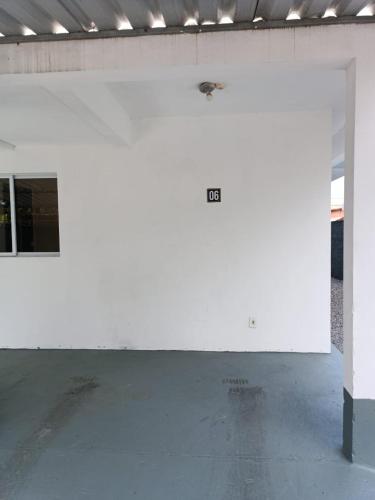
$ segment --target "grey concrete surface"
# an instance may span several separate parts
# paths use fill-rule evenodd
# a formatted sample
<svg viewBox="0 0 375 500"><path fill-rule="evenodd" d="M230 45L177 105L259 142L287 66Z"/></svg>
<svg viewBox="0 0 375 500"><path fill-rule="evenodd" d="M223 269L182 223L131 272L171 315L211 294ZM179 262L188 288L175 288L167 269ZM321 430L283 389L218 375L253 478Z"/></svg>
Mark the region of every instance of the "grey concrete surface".
<svg viewBox="0 0 375 500"><path fill-rule="evenodd" d="M332 278L331 281L331 340L334 345L343 353L343 282L344 281Z"/></svg>
<svg viewBox="0 0 375 500"><path fill-rule="evenodd" d="M343 434L343 450L345 455L354 463L360 465L373 469L375 475L375 401L368 399L353 399L350 393L344 388L344 400L343 425L344 429Z"/></svg>
<svg viewBox="0 0 375 500"><path fill-rule="evenodd" d="M351 464L342 456L342 355L334 348L332 355L313 355L272 353L227 353L111 351L0 351L0 499L5 500L127 500L133 498L140 500L315 500L319 499L368 500L375 498L375 473Z"/></svg>

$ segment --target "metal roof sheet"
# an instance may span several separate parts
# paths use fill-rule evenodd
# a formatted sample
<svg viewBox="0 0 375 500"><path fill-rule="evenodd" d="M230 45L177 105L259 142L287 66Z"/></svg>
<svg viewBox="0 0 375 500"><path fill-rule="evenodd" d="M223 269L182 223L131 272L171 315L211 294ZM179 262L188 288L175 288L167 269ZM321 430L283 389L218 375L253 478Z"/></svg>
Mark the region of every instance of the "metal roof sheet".
<svg viewBox="0 0 375 500"><path fill-rule="evenodd" d="M38 39L58 39L106 36L131 36L143 34L158 33L211 31L229 29L245 29L294 25L333 24L351 22L375 22L375 1L365 0L0 0L0 24L1 42L23 41L22 37L36 34ZM357 17L364 7L366 16ZM259 22L253 21L262 18ZM286 19L292 14L291 19ZM130 29L120 29L126 27Z"/></svg>

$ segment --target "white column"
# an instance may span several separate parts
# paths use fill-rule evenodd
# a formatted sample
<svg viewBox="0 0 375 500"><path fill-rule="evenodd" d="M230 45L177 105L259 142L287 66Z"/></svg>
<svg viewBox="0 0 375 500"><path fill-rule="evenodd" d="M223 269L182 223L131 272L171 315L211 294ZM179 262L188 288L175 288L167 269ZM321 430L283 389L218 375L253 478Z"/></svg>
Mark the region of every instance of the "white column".
<svg viewBox="0 0 375 500"><path fill-rule="evenodd" d="M344 449L346 455L354 461L375 467L375 323L372 318L375 307L375 57L370 56L364 57L360 56L350 64L347 70L347 109L346 132L345 197L344 255L344 356L345 360Z"/></svg>

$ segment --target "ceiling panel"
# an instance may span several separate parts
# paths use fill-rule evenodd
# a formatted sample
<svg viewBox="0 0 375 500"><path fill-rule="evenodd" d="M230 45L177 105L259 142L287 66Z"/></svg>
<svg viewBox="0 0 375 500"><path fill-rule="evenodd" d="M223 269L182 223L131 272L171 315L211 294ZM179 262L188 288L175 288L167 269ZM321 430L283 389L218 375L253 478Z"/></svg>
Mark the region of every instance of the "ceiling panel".
<svg viewBox="0 0 375 500"><path fill-rule="evenodd" d="M70 3L66 2L66 7L64 6L64 2L57 0L33 0L34 4L45 12L48 12L51 18L57 22L67 30L70 32L76 32L82 30L83 28L78 19L74 15L69 8L69 4Z"/></svg>
<svg viewBox="0 0 375 500"><path fill-rule="evenodd" d="M77 2L76 0L57 0L61 5L69 14L79 25L83 31L87 31L90 27L92 20L90 17L82 8ZM49 0L46 0L46 8L48 8L48 4Z"/></svg>
<svg viewBox="0 0 375 500"><path fill-rule="evenodd" d="M1 100L1 109L0 136L16 144L54 143L58 142L62 144L108 142L108 138L96 125L95 119L99 122L99 117L89 116L86 120L80 112L79 107L75 102L74 111L63 104L57 97L40 86L13 86L0 88Z"/></svg>
<svg viewBox="0 0 375 500"><path fill-rule="evenodd" d="M361 0L348 0L346 1L338 2L337 9L337 15L340 16L356 15L362 8L370 4L374 4L374 2L365 1Z"/></svg>
<svg viewBox="0 0 375 500"><path fill-rule="evenodd" d="M260 0L258 6L257 11L257 15L267 20L278 20L285 19L294 3L292 0L281 0L283 1L275 0Z"/></svg>
<svg viewBox="0 0 375 500"><path fill-rule="evenodd" d="M17 20L8 14L7 12L0 8L0 32L4 35L23 35L23 25Z"/></svg>
<svg viewBox="0 0 375 500"><path fill-rule="evenodd" d="M198 21L198 4L197 0L159 0L160 9L164 19L167 26L183 26L187 21L192 22L192 20Z"/></svg>
<svg viewBox="0 0 375 500"><path fill-rule="evenodd" d="M117 0L117 2L122 8L125 14L134 28L138 28L149 27L152 21L152 5L146 0Z"/></svg>
<svg viewBox="0 0 375 500"><path fill-rule="evenodd" d="M16 20L22 25L31 29L36 33L53 33L53 17L42 9L31 0L0 0L0 8Z"/></svg>
<svg viewBox="0 0 375 500"><path fill-rule="evenodd" d="M219 0L218 9L218 14L219 20L224 19L228 19L233 20L235 15L236 7L236 0Z"/></svg>
<svg viewBox="0 0 375 500"><path fill-rule="evenodd" d="M218 10L218 1L216 0L199 0L199 19L200 23L212 22L216 23L217 22Z"/></svg>
<svg viewBox="0 0 375 500"><path fill-rule="evenodd" d="M254 19L258 2L257 0L237 0L236 5L234 20L236 22L242 22L251 21Z"/></svg>
<svg viewBox="0 0 375 500"><path fill-rule="evenodd" d="M117 23L120 17L120 7L114 2L110 0L76 0L77 3L80 9L86 14L89 24L93 23L92 26L96 26L98 29L105 30L113 29L117 27Z"/></svg>
<svg viewBox="0 0 375 500"><path fill-rule="evenodd" d="M301 15L304 17L310 18L321 17L323 16L326 10L332 3L332 1L322 0L312 0L303 4Z"/></svg>

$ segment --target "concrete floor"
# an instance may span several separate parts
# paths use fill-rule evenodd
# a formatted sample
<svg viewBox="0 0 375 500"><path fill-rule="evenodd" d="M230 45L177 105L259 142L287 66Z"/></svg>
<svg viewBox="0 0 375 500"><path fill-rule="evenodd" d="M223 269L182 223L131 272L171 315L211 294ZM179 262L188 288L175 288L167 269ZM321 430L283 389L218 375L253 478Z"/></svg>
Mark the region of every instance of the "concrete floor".
<svg viewBox="0 0 375 500"><path fill-rule="evenodd" d="M133 498L140 500L315 500L319 499L362 500L375 498L375 473L349 464L341 455L342 401L342 355L334 348L333 355L300 355L296 354L99 351L0 351L0 500L127 500Z"/></svg>

